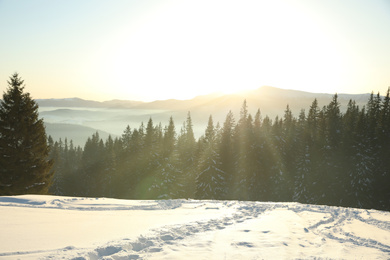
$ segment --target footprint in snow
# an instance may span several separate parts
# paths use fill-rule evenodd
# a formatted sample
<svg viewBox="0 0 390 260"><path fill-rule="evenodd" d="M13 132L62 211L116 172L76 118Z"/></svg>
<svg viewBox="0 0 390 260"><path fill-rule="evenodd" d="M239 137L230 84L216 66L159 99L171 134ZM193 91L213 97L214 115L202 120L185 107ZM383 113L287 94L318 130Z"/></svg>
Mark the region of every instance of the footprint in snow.
<svg viewBox="0 0 390 260"><path fill-rule="evenodd" d="M242 246L250 248L254 247L255 246L251 243L247 242L240 242L236 243L231 244L237 246Z"/></svg>

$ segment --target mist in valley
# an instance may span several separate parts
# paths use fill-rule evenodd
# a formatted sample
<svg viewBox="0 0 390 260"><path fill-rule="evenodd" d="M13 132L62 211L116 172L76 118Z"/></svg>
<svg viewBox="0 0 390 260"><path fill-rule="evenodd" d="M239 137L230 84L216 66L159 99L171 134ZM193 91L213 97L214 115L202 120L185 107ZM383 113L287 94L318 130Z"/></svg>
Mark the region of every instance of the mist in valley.
<svg viewBox="0 0 390 260"><path fill-rule="evenodd" d="M40 117L44 119L47 132L54 140L64 139L73 140L74 144L83 147L87 139L98 130L103 141L110 135L114 137L120 137L128 125L132 128L138 128L142 123L146 124L150 118L157 124L167 125L171 115L176 126L178 132L190 111L195 137L199 138L204 132L211 114L215 122L223 123L228 112L232 111L234 115L238 116L242 104L245 99L248 105L248 111L254 115L259 108L263 117L267 116L272 119L282 116L288 104L294 116L298 116L303 108L307 112L315 97L318 101L319 107L327 105L335 94L314 93L292 90L287 90L264 86L256 90L242 92L228 95L214 94L200 96L187 100L161 100L150 102L141 102L126 100L117 100L102 102L79 99L38 99ZM363 94L338 94L341 112L345 112L349 99L355 100L361 108L368 102L370 93Z"/></svg>

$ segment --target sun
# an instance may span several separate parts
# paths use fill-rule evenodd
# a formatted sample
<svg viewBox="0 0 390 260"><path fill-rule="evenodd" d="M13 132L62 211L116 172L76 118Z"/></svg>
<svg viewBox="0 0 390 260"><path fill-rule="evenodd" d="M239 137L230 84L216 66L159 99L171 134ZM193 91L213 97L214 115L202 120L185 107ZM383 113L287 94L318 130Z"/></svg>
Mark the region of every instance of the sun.
<svg viewBox="0 0 390 260"><path fill-rule="evenodd" d="M315 92L332 91L342 84L345 67L340 51L331 39L297 9L292 5L261 1L242 4L231 2L211 2L208 7L190 2L168 5L139 21L139 26L122 27L107 42L96 63L96 70L99 77L99 84L110 86L109 90L125 97L153 100L160 99L186 99L215 92L229 93L258 88L264 85Z"/></svg>

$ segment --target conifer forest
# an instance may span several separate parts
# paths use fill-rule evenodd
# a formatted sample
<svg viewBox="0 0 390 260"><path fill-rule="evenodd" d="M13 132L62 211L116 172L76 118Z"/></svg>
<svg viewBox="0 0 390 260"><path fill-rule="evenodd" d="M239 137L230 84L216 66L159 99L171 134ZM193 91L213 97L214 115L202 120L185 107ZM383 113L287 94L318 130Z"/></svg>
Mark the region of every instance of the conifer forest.
<svg viewBox="0 0 390 260"><path fill-rule="evenodd" d="M386 97L372 94L365 107L359 107L351 99L345 113L341 112L337 93L328 105L320 108L316 99L306 111L302 109L298 117L293 116L288 104L283 115L272 119L258 111L255 115L250 114L245 100L237 118L229 111L223 123L214 122L211 114L203 135L197 140L194 135L190 111L184 123L177 127L172 117L164 127L161 123L154 123L152 119L136 128L126 127L121 137L102 140L97 132L88 139L83 147L75 147L70 139L54 141L49 135L50 158L53 162L54 175L49 193L60 195L121 198L128 199L160 199L181 198L223 200L277 201L379 209L390 210L390 99L388 90Z"/></svg>

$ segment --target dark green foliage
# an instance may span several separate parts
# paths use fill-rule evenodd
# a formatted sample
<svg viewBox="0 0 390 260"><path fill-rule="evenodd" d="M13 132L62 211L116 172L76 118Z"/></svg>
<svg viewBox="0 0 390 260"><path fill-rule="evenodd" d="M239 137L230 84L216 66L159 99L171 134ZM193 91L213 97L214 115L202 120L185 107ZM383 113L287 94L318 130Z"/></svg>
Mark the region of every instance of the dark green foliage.
<svg viewBox="0 0 390 260"><path fill-rule="evenodd" d="M177 136L173 119L170 118L168 126L154 125L151 118L145 128L143 124L137 129L126 128L122 136L114 140L110 138L104 142L99 137L97 133L88 140L83 151L66 143L49 141L51 148L51 156L56 162L55 166L56 172L52 192L64 195L106 196L122 198L143 199L193 198L200 199L229 199L271 201L295 201L303 203L322 204L390 210L390 134L390 99L388 91L386 98L372 95L366 107L360 108L351 100L345 113L341 112L337 94L329 104L320 109L317 100L314 100L307 113L302 109L297 119L287 105L283 117L276 117L273 121L267 116L263 119L259 109L253 117L248 111L246 102L244 101L237 124L232 113L228 113L222 127L214 123L211 115L203 136L196 140L192 128L192 122L190 113Z"/></svg>
<svg viewBox="0 0 390 260"><path fill-rule="evenodd" d="M219 137L217 131L214 126L212 116L209 117L208 125L205 132L205 135L200 138L199 143L200 147L200 151L198 165L198 174L196 177L196 186L195 199L220 199L226 196L225 191L226 184L225 182L226 178L226 174L221 168L222 163L218 149Z"/></svg>
<svg viewBox="0 0 390 260"><path fill-rule="evenodd" d="M44 194L48 192L52 177L51 167L52 163L48 158L48 154L49 150L43 121L38 118L38 104L30 97L29 93L24 93L23 81L15 72L10 78L8 89L3 95L3 100L0 101L0 195L8 195L32 193Z"/></svg>
<svg viewBox="0 0 390 260"><path fill-rule="evenodd" d="M225 191L225 196L227 196L222 199L233 199L234 197L232 195L233 191L229 188L233 186L232 184L234 173L234 156L235 154L233 145L234 127L235 125L233 113L230 110L227 115L220 134L220 141L217 148L219 152L220 161L221 163L220 167L221 171L225 173L225 184L226 182Z"/></svg>

